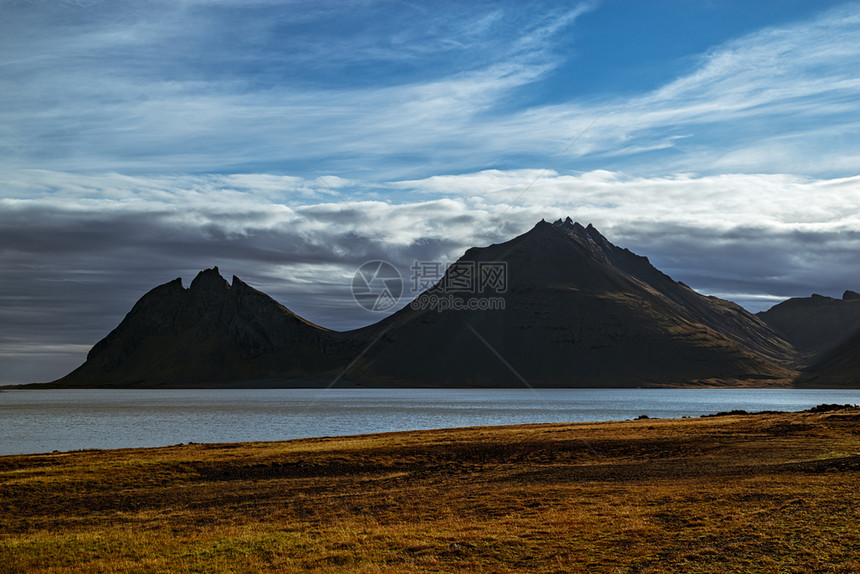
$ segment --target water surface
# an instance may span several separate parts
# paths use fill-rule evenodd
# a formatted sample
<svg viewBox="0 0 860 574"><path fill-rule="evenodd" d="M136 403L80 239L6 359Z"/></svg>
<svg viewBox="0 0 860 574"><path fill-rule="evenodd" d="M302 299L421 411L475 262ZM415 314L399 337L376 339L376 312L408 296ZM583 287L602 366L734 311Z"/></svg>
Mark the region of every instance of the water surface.
<svg viewBox="0 0 860 574"><path fill-rule="evenodd" d="M798 411L823 403L860 403L860 390L752 389L402 389L313 389L73 390L14 390L0 392L0 455L90 449L163 446L181 443L268 441L406 430L531 423L622 420L644 415L654 418L697 416L736 409Z"/></svg>

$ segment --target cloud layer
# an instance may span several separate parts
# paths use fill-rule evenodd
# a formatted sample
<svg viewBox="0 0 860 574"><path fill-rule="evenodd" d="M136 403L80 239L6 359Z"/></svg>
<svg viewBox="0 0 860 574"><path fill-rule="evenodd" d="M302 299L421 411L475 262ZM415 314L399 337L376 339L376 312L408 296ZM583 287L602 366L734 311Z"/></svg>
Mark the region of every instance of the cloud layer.
<svg viewBox="0 0 860 574"><path fill-rule="evenodd" d="M36 166L57 171L145 173L276 172L309 174L308 168L370 183L499 168L605 169L643 174L748 172L789 173L821 177L853 176L858 159L860 83L855 64L860 58L860 9L854 2L821 13L813 19L760 30L713 47L673 81L641 93L578 96L577 86L589 78L573 78L560 86L555 76L565 62L576 58L576 27L601 5L584 3L564 9L550 2L527 12L502 3L497 10L453 4L432 13L404 4L360 3L352 13L325 3L254 3L248 6L228 2L28 4L10 2L0 29L0 48L7 56L0 79L0 165L7 169Z"/></svg>

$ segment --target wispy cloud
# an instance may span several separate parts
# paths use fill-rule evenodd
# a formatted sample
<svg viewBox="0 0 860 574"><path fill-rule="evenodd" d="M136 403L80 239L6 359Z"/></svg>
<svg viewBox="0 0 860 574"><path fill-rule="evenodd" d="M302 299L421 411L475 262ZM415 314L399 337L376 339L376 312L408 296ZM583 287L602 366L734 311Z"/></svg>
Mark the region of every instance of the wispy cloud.
<svg viewBox="0 0 860 574"><path fill-rule="evenodd" d="M508 91L533 81L552 67L546 57L552 32L572 23L584 8L558 13L557 9L526 21L501 12L486 13L455 3L415 23L384 3L364 3L354 9L361 11L362 26L355 26L352 14L339 5L299 3L276 6L268 17L254 17L260 6L229 2L137 7L122 11L105 4L53 10L54 19L41 20L39 8L10 10L4 47L11 56L4 65L1 115L7 128L6 166L37 165L65 170L182 171L227 171L261 163L278 172L296 165L257 119L262 115L319 164L322 157L334 159L337 169L362 172L356 167L372 157L378 158L366 167L380 170L379 160L390 161L399 154L424 155L441 140L457 140L475 117L499 102Z"/></svg>
<svg viewBox="0 0 860 574"><path fill-rule="evenodd" d="M763 30L715 47L687 74L651 92L599 99L578 97L575 89L553 105L519 103L523 87L536 91L567 57L553 41L596 6L583 3L565 11L550 9L513 13L503 7L490 12L454 5L410 24L403 14L377 3L361 4L364 27L349 26L345 13L327 4L280 4L270 18L253 18L258 3L246 9L224 2L165 6L158 10L147 4L121 13L108 7L64 9L64 19L39 19L38 9L13 10L2 31L6 34L2 80L3 165L9 168L37 165L59 170L150 172L308 171L258 120L262 115L319 170L369 182L476 170L492 165L506 168L543 167L597 116L601 119L557 163L564 168L624 170L649 175L682 171L703 174L725 171L788 172L830 177L851 174L859 151L860 83L855 64L860 58L860 7L852 3L809 21ZM28 26L42 28L42 34L24 34Z"/></svg>

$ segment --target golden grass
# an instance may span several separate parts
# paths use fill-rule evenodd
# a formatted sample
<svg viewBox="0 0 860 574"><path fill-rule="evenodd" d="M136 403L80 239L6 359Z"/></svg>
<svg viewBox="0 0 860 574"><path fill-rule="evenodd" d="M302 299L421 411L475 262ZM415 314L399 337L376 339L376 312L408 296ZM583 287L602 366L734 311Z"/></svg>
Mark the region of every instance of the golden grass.
<svg viewBox="0 0 860 574"><path fill-rule="evenodd" d="M0 457L0 572L239 572L388 573L431 572L860 572L860 413L852 409L834 412L464 429L236 445L204 445Z"/></svg>

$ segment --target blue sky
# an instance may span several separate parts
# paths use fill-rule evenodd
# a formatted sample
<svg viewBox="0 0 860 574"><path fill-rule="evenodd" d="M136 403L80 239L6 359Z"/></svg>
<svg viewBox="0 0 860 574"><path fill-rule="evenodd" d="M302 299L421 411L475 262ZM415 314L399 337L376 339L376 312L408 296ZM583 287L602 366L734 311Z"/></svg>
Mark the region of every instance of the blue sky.
<svg viewBox="0 0 860 574"><path fill-rule="evenodd" d="M860 289L860 3L788 0L768 2L655 0L586 2L311 2L203 0L136 2L0 0L0 272L0 383L52 379L81 363L89 347L116 325L138 297L155 285L217 265L227 277L234 273L307 318L341 330L379 319L354 304L348 286L360 263L382 257L407 272L414 259L452 261L470 246L502 241L528 230L537 220L568 216L596 226L612 241L643 255L675 278L758 311L786 297Z"/></svg>

